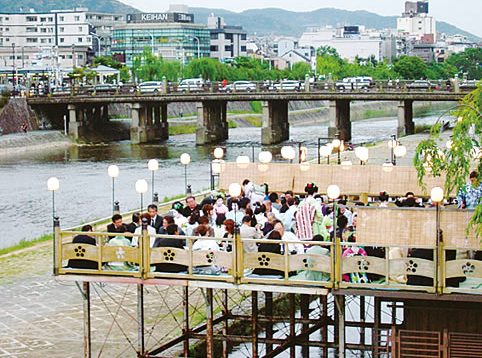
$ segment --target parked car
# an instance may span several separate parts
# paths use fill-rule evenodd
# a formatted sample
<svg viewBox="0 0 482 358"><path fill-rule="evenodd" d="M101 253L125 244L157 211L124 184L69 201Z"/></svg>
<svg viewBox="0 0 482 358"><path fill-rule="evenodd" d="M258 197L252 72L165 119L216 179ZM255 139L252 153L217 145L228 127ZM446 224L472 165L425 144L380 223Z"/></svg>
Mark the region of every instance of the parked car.
<svg viewBox="0 0 482 358"><path fill-rule="evenodd" d="M144 82L140 84L139 83L138 89L141 94L151 93L152 94L157 94L162 92L163 84L163 82L157 81L147 81L149 82Z"/></svg>
<svg viewBox="0 0 482 358"><path fill-rule="evenodd" d="M236 81L231 84L229 84L225 87L222 88L221 91L230 92L251 92L256 90L256 83L248 81Z"/></svg>
<svg viewBox="0 0 482 358"><path fill-rule="evenodd" d="M335 86L337 90L341 91L352 90L360 90L367 91L371 88L372 88L374 84L372 78L370 77L347 77L349 78L345 78L341 81L336 82Z"/></svg>
<svg viewBox="0 0 482 358"><path fill-rule="evenodd" d="M117 86L112 84L99 84L89 89L89 93L106 94L115 94L117 90Z"/></svg>
<svg viewBox="0 0 482 358"><path fill-rule="evenodd" d="M474 80L466 80L462 82L461 82L459 86L460 89L464 90L471 91L475 89L476 89L478 81Z"/></svg>
<svg viewBox="0 0 482 358"><path fill-rule="evenodd" d="M187 79L181 80L177 88L178 93L179 92L197 92L204 91L204 82L202 78L197 78L195 79Z"/></svg>
<svg viewBox="0 0 482 358"><path fill-rule="evenodd" d="M270 89L274 91L300 91L302 86L300 81L294 80L285 80L275 84Z"/></svg>
<svg viewBox="0 0 482 358"><path fill-rule="evenodd" d="M407 89L415 89L428 90L432 88L433 86L431 82L426 80L417 80L413 82L407 84Z"/></svg>

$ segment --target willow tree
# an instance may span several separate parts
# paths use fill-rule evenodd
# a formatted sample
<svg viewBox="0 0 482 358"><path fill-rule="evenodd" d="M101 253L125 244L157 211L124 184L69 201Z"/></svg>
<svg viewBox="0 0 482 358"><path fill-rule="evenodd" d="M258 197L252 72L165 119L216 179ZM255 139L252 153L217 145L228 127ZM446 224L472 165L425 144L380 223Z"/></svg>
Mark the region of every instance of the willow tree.
<svg viewBox="0 0 482 358"><path fill-rule="evenodd" d="M482 150L481 146L482 140L482 83L479 83L476 89L470 93L454 108L449 112L455 118L452 136L449 145L443 143L441 134L445 125L441 119L431 128L430 137L419 144L413 161L418 173L419 184L423 186L423 178L429 173L434 176L446 175L444 191L448 197L448 193L457 192L464 188L471 170L475 169L479 175L479 180L482 180ZM473 228L478 237L482 237L482 200L480 200L469 223L469 229Z"/></svg>

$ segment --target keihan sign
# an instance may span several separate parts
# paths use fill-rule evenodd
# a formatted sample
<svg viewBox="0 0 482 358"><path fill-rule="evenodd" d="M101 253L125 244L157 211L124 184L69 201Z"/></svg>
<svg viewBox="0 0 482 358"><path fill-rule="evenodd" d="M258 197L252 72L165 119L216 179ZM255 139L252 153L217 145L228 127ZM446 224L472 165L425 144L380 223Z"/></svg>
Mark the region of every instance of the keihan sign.
<svg viewBox="0 0 482 358"><path fill-rule="evenodd" d="M127 23L170 23L174 22L183 23L194 23L194 15L185 13L139 13L137 14L128 14L126 18Z"/></svg>

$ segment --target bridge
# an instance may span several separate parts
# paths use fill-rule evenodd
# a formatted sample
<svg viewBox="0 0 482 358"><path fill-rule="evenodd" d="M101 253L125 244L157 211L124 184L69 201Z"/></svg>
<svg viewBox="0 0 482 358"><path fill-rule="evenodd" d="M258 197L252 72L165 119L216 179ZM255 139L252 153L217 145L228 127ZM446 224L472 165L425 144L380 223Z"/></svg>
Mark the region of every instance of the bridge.
<svg viewBox="0 0 482 358"><path fill-rule="evenodd" d="M131 120L130 136L132 144L138 144L168 139L167 107L170 103L183 102L197 102L197 119L196 144L201 145L221 142L228 139L227 103L239 101L263 101L262 137L261 141L263 145L275 144L289 139L288 105L290 101L329 101L329 135L334 136L337 132L341 140L350 141L352 136L351 131L350 105L351 101L398 101L398 135L414 134L413 105L414 101L443 101L448 102L461 100L467 93L442 91L411 91L407 89L385 90L356 90L345 92L315 90L308 86L305 91L280 91L274 92L264 91L227 93L211 91L207 92L167 93L142 95L137 92L130 94L115 93L111 95L99 94L83 94L67 96L37 96L27 98L29 105L36 111L61 124L63 116L68 116L68 133L74 140L80 137L89 123L108 120L108 106L112 104L129 104L131 109Z"/></svg>

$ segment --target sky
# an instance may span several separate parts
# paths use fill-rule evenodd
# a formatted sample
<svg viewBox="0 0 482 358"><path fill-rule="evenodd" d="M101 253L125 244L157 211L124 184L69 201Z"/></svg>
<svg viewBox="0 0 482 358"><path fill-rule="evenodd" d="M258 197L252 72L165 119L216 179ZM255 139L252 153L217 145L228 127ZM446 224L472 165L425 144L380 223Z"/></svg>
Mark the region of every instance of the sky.
<svg viewBox="0 0 482 358"><path fill-rule="evenodd" d="M403 11L405 0L306 0L302 1L284 0L182 0L175 1L142 0L119 0L123 2L146 12L166 11L170 3L179 4L184 4L193 7L220 8L238 12L248 9L273 7L296 11L307 11L327 7L349 10L364 10L376 13L382 15L399 15ZM482 38L482 26L481 22L482 6L482 0L430 0L430 14L440 21L444 21L470 32Z"/></svg>

